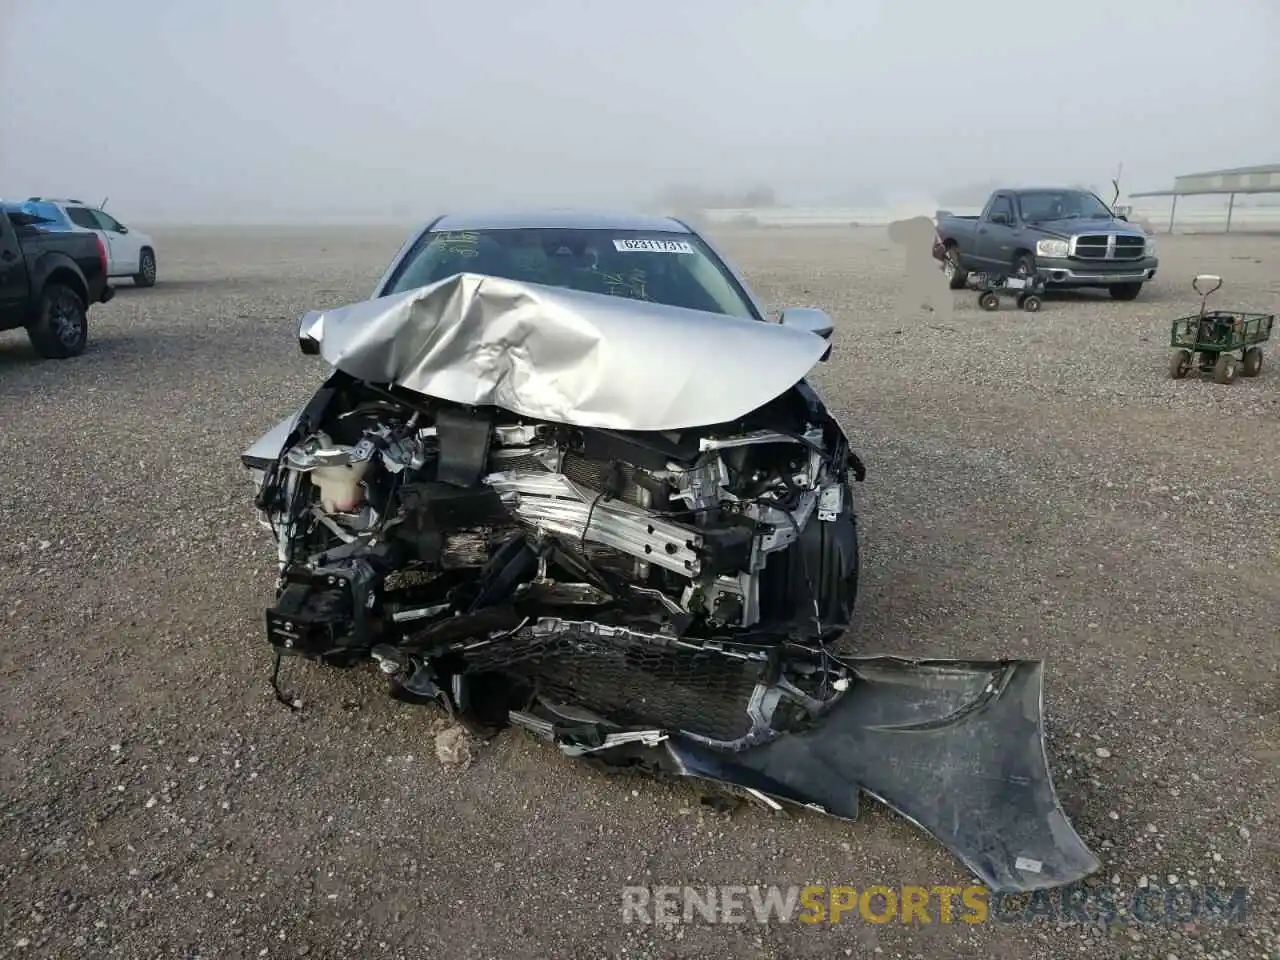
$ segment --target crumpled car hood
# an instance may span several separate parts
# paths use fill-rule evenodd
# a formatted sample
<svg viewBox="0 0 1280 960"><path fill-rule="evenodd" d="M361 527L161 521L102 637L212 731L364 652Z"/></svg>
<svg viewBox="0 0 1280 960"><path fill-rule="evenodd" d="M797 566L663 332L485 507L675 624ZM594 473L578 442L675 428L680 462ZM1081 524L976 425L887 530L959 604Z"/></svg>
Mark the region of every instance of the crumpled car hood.
<svg viewBox="0 0 1280 960"><path fill-rule="evenodd" d="M528 417L584 427L644 431L676 430L732 421L770 401L801 380L826 352L830 343L813 333L776 324L609 296L464 273L421 288L332 310L307 313L298 332L319 341L321 357L346 374L373 383L392 383L421 394L463 404L497 406Z"/></svg>

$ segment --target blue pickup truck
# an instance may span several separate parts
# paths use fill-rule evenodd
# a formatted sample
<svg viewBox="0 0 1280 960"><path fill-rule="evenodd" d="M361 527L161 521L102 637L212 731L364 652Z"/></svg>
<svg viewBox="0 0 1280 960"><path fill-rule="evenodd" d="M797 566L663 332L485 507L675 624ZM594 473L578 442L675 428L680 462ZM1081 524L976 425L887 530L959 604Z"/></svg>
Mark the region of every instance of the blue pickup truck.
<svg viewBox="0 0 1280 960"><path fill-rule="evenodd" d="M1001 272L1021 276L1039 274L1049 288L1106 288L1114 300L1134 300L1145 282L1155 278L1158 266L1154 242L1144 231L1114 212L1091 191L1069 188L1018 188L993 191L980 216L957 216L938 210L934 256L941 260L952 290L965 288L968 274Z"/></svg>

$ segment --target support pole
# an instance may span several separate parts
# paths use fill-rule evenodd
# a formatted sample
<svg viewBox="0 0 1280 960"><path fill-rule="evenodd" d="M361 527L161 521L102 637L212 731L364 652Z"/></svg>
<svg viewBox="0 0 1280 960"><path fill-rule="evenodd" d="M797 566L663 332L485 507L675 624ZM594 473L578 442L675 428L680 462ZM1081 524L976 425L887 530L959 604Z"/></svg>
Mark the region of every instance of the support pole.
<svg viewBox="0 0 1280 960"><path fill-rule="evenodd" d="M1172 200L1169 224L1168 233L1173 235L1177 201L1178 197L1175 193Z"/></svg>
<svg viewBox="0 0 1280 960"><path fill-rule="evenodd" d="M1229 195L1229 204L1227 213L1226 226L1225 232L1230 232L1235 195L1234 192Z"/></svg>

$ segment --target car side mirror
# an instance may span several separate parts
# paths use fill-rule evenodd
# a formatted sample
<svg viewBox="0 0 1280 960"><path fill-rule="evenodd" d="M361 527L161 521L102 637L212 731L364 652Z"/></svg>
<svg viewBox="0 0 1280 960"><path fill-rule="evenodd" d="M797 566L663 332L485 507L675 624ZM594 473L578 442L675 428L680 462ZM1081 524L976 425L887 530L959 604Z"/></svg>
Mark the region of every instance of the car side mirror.
<svg viewBox="0 0 1280 960"><path fill-rule="evenodd" d="M117 229L120 234L126 234L129 232L127 227L122 224L120 224Z"/></svg>
<svg viewBox="0 0 1280 960"><path fill-rule="evenodd" d="M794 307L782 311L780 318L781 325L803 330L827 340L831 339L834 329L834 325L830 317L825 311L816 308ZM830 345L819 360L825 361L829 358L831 351Z"/></svg>
<svg viewBox="0 0 1280 960"><path fill-rule="evenodd" d="M321 351L320 334L321 328L318 322L321 315L319 311L309 311L299 320L296 333L300 351L305 355L312 356L319 355Z"/></svg>

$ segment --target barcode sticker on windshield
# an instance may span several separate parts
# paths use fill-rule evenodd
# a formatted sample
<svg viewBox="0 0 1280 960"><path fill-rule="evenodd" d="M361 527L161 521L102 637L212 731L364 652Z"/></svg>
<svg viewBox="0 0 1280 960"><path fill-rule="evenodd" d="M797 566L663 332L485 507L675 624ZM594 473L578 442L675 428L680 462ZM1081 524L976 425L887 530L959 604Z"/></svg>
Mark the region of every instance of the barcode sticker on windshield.
<svg viewBox="0 0 1280 960"><path fill-rule="evenodd" d="M694 254L694 249L690 243L683 241L648 239L614 239L614 245L616 250L620 252L648 252L682 254Z"/></svg>

